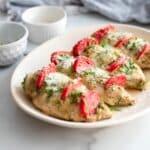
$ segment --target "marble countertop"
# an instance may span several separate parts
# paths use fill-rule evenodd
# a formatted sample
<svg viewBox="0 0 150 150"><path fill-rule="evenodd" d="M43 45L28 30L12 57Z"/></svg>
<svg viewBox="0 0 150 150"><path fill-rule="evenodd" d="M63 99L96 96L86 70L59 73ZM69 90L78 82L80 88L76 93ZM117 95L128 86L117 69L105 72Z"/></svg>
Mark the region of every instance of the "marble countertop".
<svg viewBox="0 0 150 150"><path fill-rule="evenodd" d="M0 68L0 150L28 150L42 150L40 149L49 150L96 150L149 150L150 148L150 113L140 118L125 124L107 128L97 129L87 129L89 130L81 129L72 129L64 128L48 124L40 121L26 114L21 110L17 107L12 98L10 90L10 79L13 72L18 63L22 60L20 59L17 63L7 68ZM106 23L111 21L101 16L90 14L92 15L85 15L69 16L68 21L67 27L66 31L70 31L74 28L81 26L90 25L100 23ZM29 42L27 51L29 51L38 46ZM147 28L149 26L142 26Z"/></svg>

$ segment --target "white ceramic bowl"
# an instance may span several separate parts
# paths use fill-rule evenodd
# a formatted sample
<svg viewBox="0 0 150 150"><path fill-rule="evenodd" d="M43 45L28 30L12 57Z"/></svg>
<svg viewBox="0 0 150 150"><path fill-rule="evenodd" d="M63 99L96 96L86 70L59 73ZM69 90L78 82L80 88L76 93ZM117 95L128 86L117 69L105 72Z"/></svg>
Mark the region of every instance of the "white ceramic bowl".
<svg viewBox="0 0 150 150"><path fill-rule="evenodd" d="M13 64L22 54L23 56L24 51L26 50L26 46L27 42L28 32L27 28L23 25L19 23L11 22L0 22L0 66L4 66Z"/></svg>
<svg viewBox="0 0 150 150"><path fill-rule="evenodd" d="M50 54L56 50L66 49L70 50L72 47L78 40L88 36L92 33L97 30L104 25L97 25L95 26L83 27L58 37L54 38L51 40L40 46L31 52L30 53L20 64L16 69L12 77L11 82L11 91L15 101L20 108L32 116L44 121L54 124L67 127L78 128L98 128L110 126L120 124L134 119L143 115L148 112L150 112L150 86L147 87L146 90L142 91L128 91L132 94L133 94L136 100L136 104L134 106L122 108L121 111L118 111L114 112L113 116L111 119L94 122L82 123L84 122L74 122L62 120L55 118L51 116L48 116L37 109L33 106L31 102L25 95L21 87L21 81L22 83L24 77L27 73L32 72L39 69L49 63L49 60ZM137 35L138 36L150 41L150 31L139 27L127 25L115 24L116 28L122 31L131 32ZM146 75L147 79L150 79L150 71L146 70L147 74Z"/></svg>
<svg viewBox="0 0 150 150"><path fill-rule="evenodd" d="M44 42L55 36L59 35L63 33L66 25L67 17L66 13L65 12L61 7L51 6L37 6L39 7L34 7L27 10L23 13L22 18L23 21L27 27L29 31L29 40L32 42L37 43L39 44Z"/></svg>

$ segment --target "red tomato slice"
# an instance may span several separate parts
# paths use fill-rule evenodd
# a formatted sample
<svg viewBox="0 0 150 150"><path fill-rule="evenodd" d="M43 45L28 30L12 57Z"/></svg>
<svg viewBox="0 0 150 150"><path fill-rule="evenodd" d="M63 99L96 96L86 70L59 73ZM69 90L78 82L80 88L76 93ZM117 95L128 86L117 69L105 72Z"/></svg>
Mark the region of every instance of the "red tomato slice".
<svg viewBox="0 0 150 150"><path fill-rule="evenodd" d="M69 93L71 93L72 89L72 84L71 84L66 87L64 89L61 95L61 99L63 100L67 99L65 98L68 97Z"/></svg>
<svg viewBox="0 0 150 150"><path fill-rule="evenodd" d="M52 72L56 72L56 67L54 63L49 64L48 66L44 67L43 68L40 72L37 77L37 83L36 81L37 87L37 88L41 88L42 85L45 78L48 74Z"/></svg>
<svg viewBox="0 0 150 150"><path fill-rule="evenodd" d="M124 44L129 41L130 38L131 40L131 37L122 37L122 38L118 40L114 46L115 47L117 48L122 46Z"/></svg>
<svg viewBox="0 0 150 150"><path fill-rule="evenodd" d="M62 92L61 97L62 100L64 100L68 97L72 90L73 90L81 86L82 84L82 80L79 78L72 81L74 82L66 86Z"/></svg>
<svg viewBox="0 0 150 150"><path fill-rule="evenodd" d="M119 59L114 62L113 62L107 66L109 67L105 68L110 72L112 72L118 68L123 64L124 64L125 60L126 60L126 56L124 54L123 56L119 58Z"/></svg>
<svg viewBox="0 0 150 150"><path fill-rule="evenodd" d="M71 52L67 51L56 51L52 53L51 56L51 62L52 62L57 65L59 62L58 58L57 57L62 55L66 55L71 56L72 55Z"/></svg>
<svg viewBox="0 0 150 150"><path fill-rule="evenodd" d="M136 59L137 60L141 58L149 49L150 51L150 44L145 44L141 51L137 54Z"/></svg>
<svg viewBox="0 0 150 150"><path fill-rule="evenodd" d="M73 68L75 72L80 73L95 66L94 60L93 62L90 58L83 56L79 56L75 61L73 65Z"/></svg>
<svg viewBox="0 0 150 150"><path fill-rule="evenodd" d="M94 32L92 36L96 38L98 41L102 39L100 38L102 38L110 31L112 31L116 28L112 25L108 25L100 29L95 32Z"/></svg>
<svg viewBox="0 0 150 150"><path fill-rule="evenodd" d="M95 113L95 109L96 109L100 101L100 97L98 93L96 91L92 90L93 91L89 91L83 95L82 95L80 103L80 111L81 115L85 118L89 115L91 115Z"/></svg>
<svg viewBox="0 0 150 150"><path fill-rule="evenodd" d="M119 75L117 76L110 77L107 81L106 80L105 87L108 88L113 85L124 86L127 80L126 76L124 75Z"/></svg>
<svg viewBox="0 0 150 150"><path fill-rule="evenodd" d="M81 40L76 43L73 48L73 55L76 56L80 55L83 51L91 45L94 44L98 44L98 41L94 38L85 38Z"/></svg>

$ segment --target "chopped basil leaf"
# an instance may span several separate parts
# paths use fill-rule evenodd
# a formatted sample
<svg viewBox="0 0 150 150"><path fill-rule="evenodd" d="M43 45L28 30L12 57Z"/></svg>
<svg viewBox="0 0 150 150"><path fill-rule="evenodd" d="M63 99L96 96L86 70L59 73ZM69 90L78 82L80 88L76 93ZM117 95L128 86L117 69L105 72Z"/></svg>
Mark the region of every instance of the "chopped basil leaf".
<svg viewBox="0 0 150 150"><path fill-rule="evenodd" d="M46 93L48 97L51 97L53 94L53 90L51 89L46 89Z"/></svg>
<svg viewBox="0 0 150 150"><path fill-rule="evenodd" d="M48 97L50 97L54 94L53 93L57 92L61 90L62 89L55 84L56 83L51 83L50 85L46 85L46 87L43 87ZM43 90L43 92L44 92L44 91Z"/></svg>
<svg viewBox="0 0 150 150"><path fill-rule="evenodd" d="M123 65L124 66L120 68L120 71L128 75L133 73L134 69L136 69L135 63L130 59L129 58L128 62Z"/></svg>
<svg viewBox="0 0 150 150"><path fill-rule="evenodd" d="M120 111L122 109L118 106L109 106L109 109L112 111Z"/></svg>
<svg viewBox="0 0 150 150"><path fill-rule="evenodd" d="M94 44L90 44L92 45L89 45L87 49L93 49L95 45Z"/></svg>
<svg viewBox="0 0 150 150"><path fill-rule="evenodd" d="M71 103L77 103L78 102L78 98L82 95L82 92L78 91L71 93L70 97Z"/></svg>
<svg viewBox="0 0 150 150"><path fill-rule="evenodd" d="M128 46L128 48L129 50L133 50L137 48L136 43L134 41L133 43L129 43Z"/></svg>
<svg viewBox="0 0 150 150"><path fill-rule="evenodd" d="M82 75L85 76L91 75L95 75L95 72L94 72L90 70L87 70L83 72Z"/></svg>
<svg viewBox="0 0 150 150"><path fill-rule="evenodd" d="M137 87L141 88L142 89L145 84L146 83L142 81L137 83Z"/></svg>
<svg viewBox="0 0 150 150"><path fill-rule="evenodd" d="M26 75L21 83L23 90L25 90L25 82L27 78L27 75Z"/></svg>
<svg viewBox="0 0 150 150"><path fill-rule="evenodd" d="M103 39L100 43L101 46L104 47L104 48L108 46L108 43L104 40Z"/></svg>
<svg viewBox="0 0 150 150"><path fill-rule="evenodd" d="M60 55L56 58L60 61L65 60L70 58L70 55L66 54L62 54Z"/></svg>
<svg viewBox="0 0 150 150"><path fill-rule="evenodd" d="M117 51L113 51L115 52L113 53L117 58L121 56L120 55Z"/></svg>
<svg viewBox="0 0 150 150"><path fill-rule="evenodd" d="M61 105L61 101L59 100L57 100L55 101L57 105Z"/></svg>
<svg viewBox="0 0 150 150"><path fill-rule="evenodd" d="M70 58L70 55L64 54L63 54L59 56L66 59Z"/></svg>

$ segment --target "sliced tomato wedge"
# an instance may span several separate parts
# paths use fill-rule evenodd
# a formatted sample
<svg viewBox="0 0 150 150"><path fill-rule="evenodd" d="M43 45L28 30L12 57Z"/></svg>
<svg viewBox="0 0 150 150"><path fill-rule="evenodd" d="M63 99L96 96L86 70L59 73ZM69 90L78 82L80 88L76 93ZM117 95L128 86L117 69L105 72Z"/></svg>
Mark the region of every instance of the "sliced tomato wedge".
<svg viewBox="0 0 150 150"><path fill-rule="evenodd" d="M96 109L100 101L100 97L98 93L96 91L92 90L93 91L89 91L83 95L82 95L80 103L80 111L81 115L85 118L87 118L88 115L91 115L95 113L95 109Z"/></svg>
<svg viewBox="0 0 150 150"><path fill-rule="evenodd" d="M45 78L48 74L52 72L56 72L56 67L54 63L49 64L48 66L44 67L43 68L40 72L37 77L37 81L36 84L38 89L41 88L42 85Z"/></svg>
<svg viewBox="0 0 150 150"><path fill-rule="evenodd" d="M150 44L145 44L141 51L137 54L136 59L137 60L141 58L146 52L150 50Z"/></svg>
<svg viewBox="0 0 150 150"><path fill-rule="evenodd" d="M98 44L98 41L94 38L90 38L92 37L88 38L90 37L86 38L85 38L77 42L73 47L73 55L76 56L81 55L82 52L91 45L94 44Z"/></svg>
<svg viewBox="0 0 150 150"><path fill-rule="evenodd" d="M114 26L110 24L111 25L108 25L100 29L95 32L94 32L92 36L95 37L99 42L101 39L102 38L110 31L112 31L116 28Z"/></svg>
<svg viewBox="0 0 150 150"><path fill-rule="evenodd" d="M115 47L117 48L122 46L124 44L128 42L129 40L130 38L131 40L131 36L126 37L128 36L124 37L122 37L122 38L118 40L114 46Z"/></svg>
<svg viewBox="0 0 150 150"><path fill-rule="evenodd" d="M113 85L124 86L126 83L127 79L125 75L118 75L116 76L111 77L106 81L105 86L107 88L108 88Z"/></svg>
<svg viewBox="0 0 150 150"><path fill-rule="evenodd" d="M52 62L57 65L59 63L58 56L64 56L62 55L66 56L64 55L71 56L72 55L71 52L67 51L56 51L52 53L51 56L51 60L50 58L51 62Z"/></svg>
<svg viewBox="0 0 150 150"><path fill-rule="evenodd" d="M112 72L119 68L123 63L124 65L125 59L126 61L126 56L124 55L118 59L114 62L113 62L107 66L109 67L105 68L108 70L106 71Z"/></svg>
<svg viewBox="0 0 150 150"><path fill-rule="evenodd" d="M95 65L94 61L87 57L84 56L80 56L74 61L73 68L75 72L80 73L91 68L95 66Z"/></svg>
<svg viewBox="0 0 150 150"><path fill-rule="evenodd" d="M72 90L73 90L81 86L82 85L82 81L81 78L79 78L72 81L74 82L66 86L63 90L61 95L61 99L64 100L68 97Z"/></svg>

